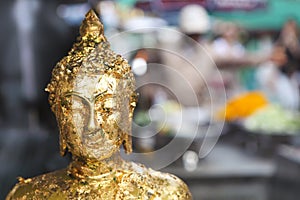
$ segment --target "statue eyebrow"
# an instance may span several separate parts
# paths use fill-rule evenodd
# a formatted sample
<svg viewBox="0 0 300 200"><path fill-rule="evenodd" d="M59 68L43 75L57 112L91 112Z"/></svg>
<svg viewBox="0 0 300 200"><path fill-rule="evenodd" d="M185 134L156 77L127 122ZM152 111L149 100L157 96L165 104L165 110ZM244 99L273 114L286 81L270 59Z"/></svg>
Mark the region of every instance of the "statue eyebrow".
<svg viewBox="0 0 300 200"><path fill-rule="evenodd" d="M91 101L80 93L76 92L68 92L64 94L64 97L72 96L72 95L80 98L88 102L89 102Z"/></svg>
<svg viewBox="0 0 300 200"><path fill-rule="evenodd" d="M104 93L108 91L107 88L106 90L102 92L97 94L94 96L94 100L98 99L98 98L103 96Z"/></svg>
<svg viewBox="0 0 300 200"><path fill-rule="evenodd" d="M86 97L80 93L76 92L66 92L64 95L65 97L74 95L75 96L80 98L90 103L91 103L96 99L102 96L103 96L104 93L108 91L106 90L96 95L90 99Z"/></svg>

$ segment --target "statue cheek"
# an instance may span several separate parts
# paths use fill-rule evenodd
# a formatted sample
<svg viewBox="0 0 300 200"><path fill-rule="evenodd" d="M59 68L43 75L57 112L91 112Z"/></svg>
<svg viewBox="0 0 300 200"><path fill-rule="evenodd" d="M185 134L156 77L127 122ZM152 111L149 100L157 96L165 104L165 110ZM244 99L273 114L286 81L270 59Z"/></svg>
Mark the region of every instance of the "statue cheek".
<svg viewBox="0 0 300 200"><path fill-rule="evenodd" d="M79 156L82 148L83 148L83 143L82 138L79 134L74 131L71 131L66 134L66 136L67 146L70 152L74 155Z"/></svg>
<svg viewBox="0 0 300 200"><path fill-rule="evenodd" d="M102 124L102 128L103 130L110 140L118 140L120 133L122 132L121 127L122 126L120 121L120 113L118 112L114 112L114 113L108 116Z"/></svg>
<svg viewBox="0 0 300 200"><path fill-rule="evenodd" d="M98 126L101 126L104 122L102 115L102 113L97 111L96 114L96 121Z"/></svg>
<svg viewBox="0 0 300 200"><path fill-rule="evenodd" d="M62 112L61 116L64 116L57 122L59 122L60 134L61 136L64 140L70 152L75 153L73 152L77 149L81 148L82 144L81 139L81 132L79 128L74 126L74 120L72 116L71 115L67 115L65 116Z"/></svg>

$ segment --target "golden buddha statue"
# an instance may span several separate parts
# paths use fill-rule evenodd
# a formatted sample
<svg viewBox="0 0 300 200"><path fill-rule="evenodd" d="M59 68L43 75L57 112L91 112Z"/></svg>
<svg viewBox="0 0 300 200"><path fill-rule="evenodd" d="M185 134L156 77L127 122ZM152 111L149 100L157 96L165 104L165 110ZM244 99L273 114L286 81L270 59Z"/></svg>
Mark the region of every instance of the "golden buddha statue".
<svg viewBox="0 0 300 200"><path fill-rule="evenodd" d="M136 103L136 99L134 77L126 60L112 51L103 33L103 26L92 9L87 14L80 28L80 36L69 53L55 67L52 74L52 78L46 89L49 93L49 102L58 122L60 133L60 151L63 156L67 150L72 153L72 161L67 168L32 178L26 179L20 178L16 185L7 196L6 200L17 199L32 199L36 200L47 199L51 200L70 199L103 199L108 200L112 199L125 200L141 199L146 200L155 199L168 200L191 199L191 195L185 183L175 176L165 173L158 172L135 163L123 160L120 155L120 147L123 143L126 154L132 152L130 132L133 113Z"/></svg>

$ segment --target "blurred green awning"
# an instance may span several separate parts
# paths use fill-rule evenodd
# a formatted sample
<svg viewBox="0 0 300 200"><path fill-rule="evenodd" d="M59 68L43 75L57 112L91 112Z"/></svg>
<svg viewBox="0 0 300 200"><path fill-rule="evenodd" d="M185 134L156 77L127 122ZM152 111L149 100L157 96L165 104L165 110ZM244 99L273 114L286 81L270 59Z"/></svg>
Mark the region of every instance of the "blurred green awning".
<svg viewBox="0 0 300 200"><path fill-rule="evenodd" d="M230 20L238 23L242 26L248 29L255 30L259 30L280 29L285 21L291 18L295 19L299 25L300 23L300 0L268 0L266 8L259 9L251 11L233 11L229 12L223 11L214 11L210 14L217 19Z"/></svg>

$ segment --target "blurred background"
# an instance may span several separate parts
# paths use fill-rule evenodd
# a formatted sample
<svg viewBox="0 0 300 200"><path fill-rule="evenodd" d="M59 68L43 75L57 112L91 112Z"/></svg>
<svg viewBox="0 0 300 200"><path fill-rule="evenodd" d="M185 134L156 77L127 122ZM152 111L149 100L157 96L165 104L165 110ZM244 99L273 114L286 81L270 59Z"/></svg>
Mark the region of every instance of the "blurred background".
<svg viewBox="0 0 300 200"><path fill-rule="evenodd" d="M143 163L150 167L175 174L187 183L195 199L208 200L270 200L298 200L300 193L300 116L299 112L300 58L299 28L300 22L300 0L124 0L106 1L61 0L57 1L35 0L1 0L0 5L0 45L0 115L0 200L4 198L20 176L27 178L68 166L70 154L63 158L59 156L58 133L55 119L48 104L48 95L44 90L51 77L51 72L56 63L70 50L79 32L79 26L85 14L90 8L94 8L104 24L106 35L114 50L127 58L136 77L139 100L134 116L133 131L134 153L126 158ZM149 157L144 155L151 152Z"/></svg>

